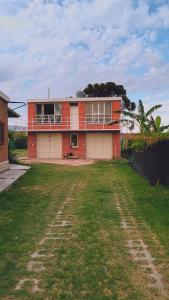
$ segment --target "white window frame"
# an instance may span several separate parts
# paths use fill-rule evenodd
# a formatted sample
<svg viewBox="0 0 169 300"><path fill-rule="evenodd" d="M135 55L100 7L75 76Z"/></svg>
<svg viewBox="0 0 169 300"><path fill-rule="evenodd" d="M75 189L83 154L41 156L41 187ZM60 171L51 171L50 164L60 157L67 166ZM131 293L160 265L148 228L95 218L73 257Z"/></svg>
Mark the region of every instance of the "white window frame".
<svg viewBox="0 0 169 300"><path fill-rule="evenodd" d="M62 122L62 104L58 102L59 103L37 103L36 108L36 117L37 123L41 123L44 124L44 123L61 124ZM47 104L53 104L54 106L54 115L44 115L44 105L46 105ZM42 105L42 112L41 114L37 114L37 105ZM59 113L56 113L56 109L55 104L59 104L61 109L59 110L61 111L59 115ZM56 122L56 117L57 117L60 116L60 122ZM52 121L53 119L53 123Z"/></svg>
<svg viewBox="0 0 169 300"><path fill-rule="evenodd" d="M106 115L106 111L105 106L106 108L106 103L111 103L110 108L111 108L110 115L110 121L111 123L112 115L112 102L107 102L100 101L96 102L90 102L86 103L85 118L86 116L86 123L91 124L104 124L108 122L105 122ZM92 114L87 114L87 104L91 104L92 110ZM94 114L93 111L93 105L96 104L97 104L97 114ZM103 103L104 105L103 113L100 113L100 107L99 103L100 104ZM92 117L91 121L87 121L87 117L90 116ZM99 119L102 114L103 118L103 122L99 122L101 121ZM95 119L93 118L96 118L97 116L97 122L93 120Z"/></svg>

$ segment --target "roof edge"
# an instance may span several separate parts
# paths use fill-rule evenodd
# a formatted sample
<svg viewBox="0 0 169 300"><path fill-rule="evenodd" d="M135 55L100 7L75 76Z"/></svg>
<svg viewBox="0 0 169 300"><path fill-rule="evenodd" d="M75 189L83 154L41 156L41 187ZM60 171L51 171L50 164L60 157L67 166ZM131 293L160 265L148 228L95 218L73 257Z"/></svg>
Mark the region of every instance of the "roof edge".
<svg viewBox="0 0 169 300"><path fill-rule="evenodd" d="M85 102L89 101L87 102L94 101L103 101L101 100L113 101L117 100L121 101L122 99L122 97L85 97L81 98L44 98L36 99L38 98L34 99L28 99L28 103L47 102L45 103L50 102L80 102L84 101Z"/></svg>
<svg viewBox="0 0 169 300"><path fill-rule="evenodd" d="M1 98L7 102L11 101L10 100L10 98L5 94L1 91L0 92L0 98Z"/></svg>

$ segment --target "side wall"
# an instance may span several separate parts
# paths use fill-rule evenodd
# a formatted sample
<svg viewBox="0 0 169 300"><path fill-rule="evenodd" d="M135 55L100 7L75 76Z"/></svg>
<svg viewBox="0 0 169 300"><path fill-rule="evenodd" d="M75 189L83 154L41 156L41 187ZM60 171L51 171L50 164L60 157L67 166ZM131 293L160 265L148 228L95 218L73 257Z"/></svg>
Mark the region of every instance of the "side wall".
<svg viewBox="0 0 169 300"><path fill-rule="evenodd" d="M8 168L8 109L7 102L3 101L5 100L0 99L0 121L4 123L4 141L3 145L0 145L0 172Z"/></svg>

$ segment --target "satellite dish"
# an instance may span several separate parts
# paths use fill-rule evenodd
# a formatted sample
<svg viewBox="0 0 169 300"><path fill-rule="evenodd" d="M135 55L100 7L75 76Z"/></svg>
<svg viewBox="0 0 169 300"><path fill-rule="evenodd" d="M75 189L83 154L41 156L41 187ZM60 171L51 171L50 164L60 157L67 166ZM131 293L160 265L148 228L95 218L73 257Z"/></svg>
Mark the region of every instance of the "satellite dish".
<svg viewBox="0 0 169 300"><path fill-rule="evenodd" d="M76 98L83 98L84 96L84 95L83 91L79 90L76 92Z"/></svg>

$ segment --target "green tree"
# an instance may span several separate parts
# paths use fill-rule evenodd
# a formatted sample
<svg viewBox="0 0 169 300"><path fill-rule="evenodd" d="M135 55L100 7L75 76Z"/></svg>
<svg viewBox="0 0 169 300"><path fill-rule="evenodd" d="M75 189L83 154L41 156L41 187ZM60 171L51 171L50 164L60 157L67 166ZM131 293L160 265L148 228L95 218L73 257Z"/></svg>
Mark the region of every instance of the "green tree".
<svg viewBox="0 0 169 300"><path fill-rule="evenodd" d="M127 96L126 90L124 89L123 85L118 85L113 82L105 82L107 83L102 83L88 84L87 87L84 88L83 93L85 97L114 97L112 96L122 97L122 110L124 110L126 109L130 111L133 111L136 107L135 103L130 100Z"/></svg>
<svg viewBox="0 0 169 300"><path fill-rule="evenodd" d="M159 127L160 128L162 129L158 131L163 131L168 128L169 128L169 126L164 126L160 127L161 121L161 117L159 123L159 118L154 119L152 115L153 112L160 108L161 108L162 105L156 105L152 107L146 112L145 111L144 106L141 100L139 100L138 109L138 113L122 110L123 118L119 120L111 122L110 124L116 124L121 123L128 126L130 130L133 130L135 126L135 124L141 133L153 132L157 132ZM121 111L118 111L118 113L121 113Z"/></svg>

